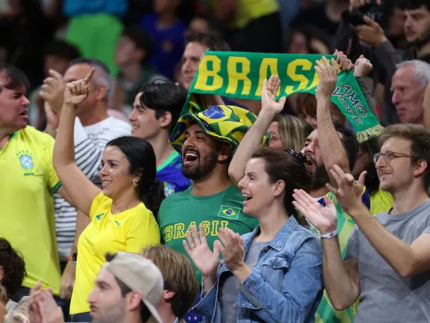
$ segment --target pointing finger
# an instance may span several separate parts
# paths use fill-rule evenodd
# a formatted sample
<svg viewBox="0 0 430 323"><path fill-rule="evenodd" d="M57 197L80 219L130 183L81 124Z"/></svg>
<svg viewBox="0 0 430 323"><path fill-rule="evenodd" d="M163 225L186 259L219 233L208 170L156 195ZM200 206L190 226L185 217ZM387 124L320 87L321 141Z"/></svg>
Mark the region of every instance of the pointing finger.
<svg viewBox="0 0 430 323"><path fill-rule="evenodd" d="M92 67L88 74L86 76L83 81L89 83L89 82L92 78L92 76L93 76L95 72L95 68L93 67Z"/></svg>

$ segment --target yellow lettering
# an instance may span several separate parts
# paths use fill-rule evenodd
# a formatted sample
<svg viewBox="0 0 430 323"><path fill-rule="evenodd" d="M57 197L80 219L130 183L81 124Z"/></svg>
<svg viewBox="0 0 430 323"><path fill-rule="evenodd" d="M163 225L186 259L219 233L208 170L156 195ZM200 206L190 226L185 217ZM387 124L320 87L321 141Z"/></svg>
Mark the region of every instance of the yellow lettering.
<svg viewBox="0 0 430 323"><path fill-rule="evenodd" d="M273 75L279 75L278 72L277 66L278 62L278 58L264 58L261 63L260 67L259 76L259 80L258 87L255 93L256 96L260 96L261 94L264 80L269 78L268 75L267 70L269 66L270 68L270 74ZM277 95L278 93L279 95L280 89L279 87Z"/></svg>
<svg viewBox="0 0 430 323"><path fill-rule="evenodd" d="M211 55L205 55L202 61L199 66L199 72L197 80L195 84L195 89L213 91L219 89L223 86L223 80L218 74L221 69L221 61L218 57ZM208 62L212 62L213 68L212 70L208 70ZM213 78L212 85L207 84L210 77Z"/></svg>
<svg viewBox="0 0 430 323"><path fill-rule="evenodd" d="M170 225L165 228L165 235L164 240L167 242L171 240L173 235L172 232L173 234L173 227L174 226Z"/></svg>
<svg viewBox="0 0 430 323"><path fill-rule="evenodd" d="M201 224L204 228L205 232L205 236L209 235L210 229L211 224L210 221L202 221Z"/></svg>
<svg viewBox="0 0 430 323"><path fill-rule="evenodd" d="M219 221L212 221L212 227L211 236L217 236L219 232L218 229Z"/></svg>
<svg viewBox="0 0 430 323"><path fill-rule="evenodd" d="M312 84L306 89L310 90L314 88L318 85L319 80L319 76L317 72L315 70L314 78Z"/></svg>
<svg viewBox="0 0 430 323"><path fill-rule="evenodd" d="M300 83L299 87L295 90L293 86L287 86L285 91L288 96L296 91L305 89L309 82L309 81L304 75L300 74L296 74L296 70L298 66L301 66L303 70L311 70L312 66L313 66L311 62L309 60L305 59L297 59L289 63L287 70L287 74L293 81L300 82Z"/></svg>
<svg viewBox="0 0 430 323"><path fill-rule="evenodd" d="M197 226L195 221L192 221L189 226L187 232L188 230L191 234L192 236L192 232L191 227L194 226L196 227L197 232L199 231L199 227Z"/></svg>
<svg viewBox="0 0 430 323"><path fill-rule="evenodd" d="M250 62L247 58L243 57L229 57L227 63L229 83L226 92L230 94L235 94L237 90L239 81L243 81L244 85L243 84L242 95L247 95L250 93L251 85L251 81L247 76L250 71ZM237 67L238 63L242 65L242 72L238 71Z"/></svg>
<svg viewBox="0 0 430 323"><path fill-rule="evenodd" d="M227 228L227 227L229 223L228 221L221 221L221 228Z"/></svg>
<svg viewBox="0 0 430 323"><path fill-rule="evenodd" d="M186 236L185 232L184 234L185 224L183 223L178 223L174 225L174 239L176 239L185 238Z"/></svg>

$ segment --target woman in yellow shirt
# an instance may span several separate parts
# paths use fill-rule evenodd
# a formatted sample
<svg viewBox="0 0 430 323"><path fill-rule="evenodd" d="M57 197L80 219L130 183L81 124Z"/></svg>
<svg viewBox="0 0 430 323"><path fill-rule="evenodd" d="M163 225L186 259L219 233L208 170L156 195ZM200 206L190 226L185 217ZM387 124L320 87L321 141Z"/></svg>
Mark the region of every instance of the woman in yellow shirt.
<svg viewBox="0 0 430 323"><path fill-rule="evenodd" d="M143 247L160 243L160 233L155 217L164 195L162 184L155 180L156 172L156 159L152 146L145 140L133 137L120 137L109 142L104 150L102 159L103 167L100 173L103 191L95 185L83 174L75 163L73 135L76 109L88 96L94 71L93 67L85 78L67 84L64 96L64 102L54 149L53 163L61 182L76 208L89 215L91 222L79 237L76 273L76 279L71 301L70 311L73 321L91 321L89 314L90 309L87 299L94 286L94 281L104 261L106 252L115 253L121 251L139 253ZM91 308L91 316L97 317L97 308Z"/></svg>

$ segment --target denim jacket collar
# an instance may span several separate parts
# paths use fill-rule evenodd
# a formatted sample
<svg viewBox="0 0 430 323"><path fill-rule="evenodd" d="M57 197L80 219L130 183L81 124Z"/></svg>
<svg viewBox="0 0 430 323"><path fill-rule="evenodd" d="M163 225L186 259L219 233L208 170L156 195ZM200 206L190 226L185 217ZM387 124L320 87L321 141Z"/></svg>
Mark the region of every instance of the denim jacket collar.
<svg viewBox="0 0 430 323"><path fill-rule="evenodd" d="M269 244L269 246L277 251L281 251L288 240L291 234L299 224L292 214L287 221L278 232L274 238ZM257 226L252 232L243 236L245 253L246 253L252 243L254 239L260 232L260 226Z"/></svg>

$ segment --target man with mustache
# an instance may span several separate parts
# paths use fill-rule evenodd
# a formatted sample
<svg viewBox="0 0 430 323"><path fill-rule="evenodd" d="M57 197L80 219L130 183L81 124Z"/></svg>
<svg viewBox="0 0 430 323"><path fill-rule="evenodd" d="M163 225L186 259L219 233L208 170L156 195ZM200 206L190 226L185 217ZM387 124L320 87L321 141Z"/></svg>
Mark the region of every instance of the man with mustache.
<svg viewBox="0 0 430 323"><path fill-rule="evenodd" d="M395 104L392 100L391 85L391 80L396 70L396 65L404 61L418 59L430 63L430 2L427 0L408 0L403 8L406 19L404 27L406 36L410 49L405 51L396 50L384 34L384 31L380 25L367 16L364 17L365 24L353 28L346 22L342 23L339 28L336 44L336 48L345 52L350 58L354 60L362 54L371 59L374 66L373 78L375 83L380 83L385 86L383 101L381 107L381 124L385 126L390 124L399 123L400 119L396 112ZM370 3L370 0L350 0L351 8L355 10L363 6L364 3ZM378 0L378 5L382 2Z"/></svg>
<svg viewBox="0 0 430 323"><path fill-rule="evenodd" d="M208 244L212 246L217 237L220 228L228 228L242 235L251 231L258 225L258 221L243 213L243 198L239 190L232 183L228 175L228 168L234 151L243 137L247 127L251 125L256 116L245 110L231 106L213 106L208 109L195 115L190 113L181 117L178 121L177 129L169 140L175 149L183 155L182 172L186 178L192 180L192 186L185 191L173 194L163 201L158 216L162 239L166 245L183 254L189 259L182 242L186 237L186 233L193 225L197 227L201 224L205 229ZM193 314L184 316L186 321L189 317L201 321L200 317ZM201 275L194 266L199 282L201 281Z"/></svg>

